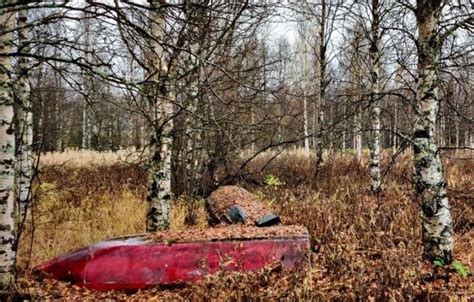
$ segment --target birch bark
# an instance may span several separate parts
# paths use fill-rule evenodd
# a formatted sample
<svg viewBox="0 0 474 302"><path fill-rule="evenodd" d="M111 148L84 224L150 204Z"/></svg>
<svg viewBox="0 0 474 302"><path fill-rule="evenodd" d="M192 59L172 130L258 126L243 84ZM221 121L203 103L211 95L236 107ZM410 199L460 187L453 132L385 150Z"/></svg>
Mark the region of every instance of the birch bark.
<svg viewBox="0 0 474 302"><path fill-rule="evenodd" d="M318 77L319 83L318 82L319 87L318 102L319 107L318 114L318 130L316 133L316 177L318 178L322 176L323 166L323 141L324 119L324 113L326 81L326 50L327 46L326 35L326 26L327 8L327 4L325 0L323 0L321 4L321 15L319 37L319 73Z"/></svg>
<svg viewBox="0 0 474 302"><path fill-rule="evenodd" d="M89 111L88 107L86 100L83 100L82 113L82 143L81 147L86 150L91 149L91 141L92 133L90 124L90 120L88 111Z"/></svg>
<svg viewBox="0 0 474 302"><path fill-rule="evenodd" d="M189 102L185 120L185 136L187 141L186 144L186 174L187 178L186 187L186 193L190 196L195 196L196 190L195 190L197 182L197 172L199 168L199 154L202 147L198 145L201 143L201 135L200 130L202 126L198 127L198 129L193 131L193 126L194 118L197 114L199 101L200 69L198 67L198 72L191 81L189 89ZM191 57L188 61L189 68L193 68L193 66L198 66L198 60L191 55ZM196 47L191 47L192 51L196 52Z"/></svg>
<svg viewBox="0 0 474 302"><path fill-rule="evenodd" d="M159 1L149 1L151 7L149 15L149 29L150 39L149 43L151 50L148 54L148 61L151 73L149 76L150 83L147 94L149 99L150 111L152 115L153 127L153 131L150 142L151 154L149 184L147 200L148 204L146 230L150 232L169 229L169 212L172 195L171 190L171 145L172 141L171 137L172 123L171 117L173 110L170 100L174 99L174 95L171 87L170 74L164 59L164 51L160 43L163 40L165 27L165 19L162 12L163 8L164 0Z"/></svg>
<svg viewBox="0 0 474 302"><path fill-rule="evenodd" d="M380 25L380 17L379 13L380 5L379 0L372 0L372 17L370 46L371 72L372 87L371 88L371 126L370 155L371 157L370 162L371 190L375 193L380 192L381 188L380 155L380 114L381 110L380 105L380 52L379 47L380 35L379 31Z"/></svg>
<svg viewBox="0 0 474 302"><path fill-rule="evenodd" d="M425 259L432 260L439 258L449 264L452 260L453 238L453 230L449 202L446 189L446 184L438 146L435 139L437 114L439 110L438 84L438 67L441 49L441 42L437 33L437 26L441 10L441 0L418 0L416 12L418 35L417 41L418 61L418 82L416 100L416 117L413 135L414 163L414 180L415 192L422 205L423 235L423 255Z"/></svg>
<svg viewBox="0 0 474 302"><path fill-rule="evenodd" d="M347 105L345 101L343 104L343 116L344 120L343 120L342 139L342 146L341 144L342 153L345 154L346 152L346 145L347 127Z"/></svg>
<svg viewBox="0 0 474 302"><path fill-rule="evenodd" d="M31 148L32 144L32 117L30 97L30 87L28 79L28 59L25 57L20 57L18 63L16 82L14 86L15 115L16 149L15 155L16 159L16 176L15 180L16 188L17 202L16 215L17 223L22 223L28 212L30 196L30 191L32 172ZM27 21L27 10L20 10L18 14L19 42L19 52L28 53L28 33L25 26Z"/></svg>
<svg viewBox="0 0 474 302"><path fill-rule="evenodd" d="M187 109L185 123L186 141L186 168L187 184L186 191L189 197L198 198L201 192L200 183L203 170L205 154L204 147L202 144L203 132L202 109L199 105L203 105L203 90L200 88L204 86L205 74L204 67L197 55L202 53L201 45L206 41L207 33L203 25L207 19L208 12L205 7L190 7L194 9L185 12L186 16L188 29L188 42L190 53L187 60L187 68L195 71L191 73L188 95L189 101L186 105ZM194 2L189 2L189 4L194 4Z"/></svg>
<svg viewBox="0 0 474 302"><path fill-rule="evenodd" d="M0 172L0 248L0 294L8 294L15 278L15 263L16 253L14 247L14 191L15 165L15 141L13 125L14 109L14 105L12 87L10 77L12 70L11 62L9 57L2 55L0 58ZM5 54L11 53L12 41L12 30L15 25L15 17L13 13L9 13L1 12L0 19L0 24L2 33L0 37L0 53Z"/></svg>
<svg viewBox="0 0 474 302"><path fill-rule="evenodd" d="M82 149L88 150L92 149L93 123L93 114L91 106L93 105L94 91L93 79L90 74L84 73L82 78L83 84L84 89L86 94L82 101L82 143L81 145ZM86 56L88 63L93 61L91 54L93 50L93 40L91 36L92 32L92 28L91 22L89 14L84 13L84 39L83 43L86 45L86 49L88 52Z"/></svg>
<svg viewBox="0 0 474 302"><path fill-rule="evenodd" d="M362 111L360 107L360 105L357 105L356 111L354 115L354 149L357 162L361 162L362 152ZM361 102L360 99L359 102Z"/></svg>
<svg viewBox="0 0 474 302"><path fill-rule="evenodd" d="M309 154L310 149L309 140L309 135L308 124L309 126L308 117L308 113L307 90L307 86L308 74L307 61L308 47L306 39L307 37L307 29L305 24L303 24L304 28L304 34L301 41L303 47L302 60L303 67L302 65L302 82L303 104L303 109L304 143L304 148L305 152Z"/></svg>
<svg viewBox="0 0 474 302"><path fill-rule="evenodd" d="M395 154L396 154L398 147L398 139L397 135L398 131L398 112L397 101L399 100L395 100L394 107L393 120L392 139L392 153Z"/></svg>

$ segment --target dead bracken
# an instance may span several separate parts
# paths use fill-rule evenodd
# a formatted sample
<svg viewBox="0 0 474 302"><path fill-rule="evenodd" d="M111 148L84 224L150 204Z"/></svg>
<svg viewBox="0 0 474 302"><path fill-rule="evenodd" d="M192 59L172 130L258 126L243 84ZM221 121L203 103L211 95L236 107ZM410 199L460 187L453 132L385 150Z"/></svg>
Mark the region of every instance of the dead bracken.
<svg viewBox="0 0 474 302"><path fill-rule="evenodd" d="M206 201L206 206L209 217L209 225L226 224L234 223L228 212L234 207L238 207L244 215L243 214L242 222L248 225L254 225L256 220L272 212L262 201L258 200L253 194L241 187L235 186L222 186L211 194L209 198Z"/></svg>
<svg viewBox="0 0 474 302"><path fill-rule="evenodd" d="M253 239L266 238L294 237L297 238L310 236L305 227L301 226L275 226L262 228L250 226L238 225L233 225L229 226L221 226L213 228L203 229L190 229L182 231L176 231L156 232L145 236L154 241L165 242L178 242L220 240Z"/></svg>
<svg viewBox="0 0 474 302"><path fill-rule="evenodd" d="M449 267L436 268L430 263L421 261L421 225L418 205L412 201L412 185L409 176L413 168L408 154L402 154L386 176L385 187L379 199L367 190L368 170L364 157L362 163L355 161L351 155L329 159L324 174L329 176L324 181L314 184L311 177L312 171L309 158L298 152L286 152L266 167L265 173L259 174L270 155L257 160L250 171L261 184L266 174L277 175L284 184L276 190L250 186L242 182L250 192L260 191L266 200L272 200L271 209L280 214L284 224L305 225L311 235L311 270L289 270L273 267L249 273L218 274L194 283L175 287L161 286L135 292L112 291L99 292L30 274L26 264L35 265L52 257L100 240L143 231L144 203L146 174L138 167L121 165L101 166L85 164L81 167L53 166L43 170L43 185L36 192L39 199L33 208L36 214L34 243L32 253L28 249L30 238L27 232L20 248L20 294L27 300L97 300L102 299L140 301L248 300L269 301L283 300L334 301L343 297L347 300L440 301L469 299L473 297L472 274L464 279ZM474 231L474 215L472 181L473 161L444 158L452 202L456 237L455 258L473 271ZM188 200L182 199L174 203L171 212L173 232L188 229L195 232L208 227L203 202L192 208ZM187 226L185 218L188 211L195 211L198 218L194 224ZM71 225L70 217L88 222ZM472 157L472 153L460 153L456 156ZM173 238L164 238L173 245ZM28 229L32 229L32 222L28 221ZM388 157L386 153L383 158L385 163Z"/></svg>

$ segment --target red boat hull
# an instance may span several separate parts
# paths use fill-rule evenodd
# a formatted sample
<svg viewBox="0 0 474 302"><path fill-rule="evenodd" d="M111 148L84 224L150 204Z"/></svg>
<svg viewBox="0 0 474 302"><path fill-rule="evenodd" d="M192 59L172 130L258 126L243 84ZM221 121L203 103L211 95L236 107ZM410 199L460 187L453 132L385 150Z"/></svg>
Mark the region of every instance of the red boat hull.
<svg viewBox="0 0 474 302"><path fill-rule="evenodd" d="M306 234L298 237L258 238L253 238L212 241L179 242L171 243L150 241L146 236L137 236L104 241L53 259L41 265L40 269L57 279L68 281L74 284L93 289L102 290L139 289L161 284L169 284L195 281L207 275L215 273L220 270L229 271L243 271L256 270L277 261L281 262L284 268L292 268L300 263L309 264L307 254L309 247L309 238Z"/></svg>

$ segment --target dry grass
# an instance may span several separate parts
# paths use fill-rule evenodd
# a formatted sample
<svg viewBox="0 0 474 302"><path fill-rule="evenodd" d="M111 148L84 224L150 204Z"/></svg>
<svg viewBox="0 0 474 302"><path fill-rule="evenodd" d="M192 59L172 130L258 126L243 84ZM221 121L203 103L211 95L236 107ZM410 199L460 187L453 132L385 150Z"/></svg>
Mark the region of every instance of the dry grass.
<svg viewBox="0 0 474 302"><path fill-rule="evenodd" d="M248 167L250 182L243 178L242 184L256 192L280 213L285 224L302 224L308 228L312 236L313 269L309 271L285 272L276 267L249 274L235 274L214 276L195 284L173 288L156 288L131 295L123 293L103 293L101 297L148 300L171 298L183 300L244 300L248 299L271 300L279 299L324 301L331 300L412 300L467 299L474 297L474 284L472 276L464 279L448 268L439 269L421 260L421 223L418 204L413 201L411 180L411 155L405 154L394 164L384 180L384 192L374 197L368 190L368 172L364 161L360 164L350 156L329 156L325 166L324 177L317 181L313 179L312 159L297 150L285 153L268 165L269 154L260 157ZM34 213L35 235L33 239L31 259L33 264L71 249L105 238L144 231L144 202L146 175L140 168L116 163L112 165L55 166L44 170L41 179L43 183L38 189ZM473 180L474 162L470 160L458 160L445 156L456 236L455 257L474 271L474 195ZM27 278L23 285L32 289L32 295L38 298L47 296L56 298L94 296L92 292L50 281ZM174 205L172 213L174 229L188 228L190 220L199 227L206 227L202 202L189 202L183 199ZM30 233L26 232L20 249L21 265L26 264ZM276 187L266 186L264 178L270 174L277 176L283 184ZM26 229L31 230L31 221Z"/></svg>
<svg viewBox="0 0 474 302"><path fill-rule="evenodd" d="M42 202L37 204L34 210L35 229L31 254L33 263L37 263L79 247L108 238L131 233L139 233L143 232L142 223L145 213L145 208L142 201L128 191L123 191L118 194L102 196L99 200L92 200L88 197L84 198L77 204L65 204L61 202L60 194L55 190L53 185L48 183L41 186ZM21 259L23 263L26 261L27 251L20 250ZM31 240L31 229L25 235L23 241ZM120 217L119 221L114 217Z"/></svg>
<svg viewBox="0 0 474 302"><path fill-rule="evenodd" d="M57 255L102 239L126 234L143 232L143 220L145 216L144 189L139 179L144 176L142 171L132 166L100 166L78 167L64 166L44 167L40 177L41 183L34 190L35 201L33 205L31 218L27 222L19 252L19 259L22 266L30 262L35 264Z"/></svg>
<svg viewBox="0 0 474 302"><path fill-rule="evenodd" d="M27 267L30 262L34 265L52 257L97 241L118 236L142 233L145 231L145 221L146 205L145 201L147 175L140 167L117 162L105 165L90 165L95 160L77 160L84 151L80 151L73 154L74 161L63 164L61 156L57 156L52 166L43 166L39 178L40 182L36 185L33 193L35 201L31 213L22 236L19 252L19 261L21 269ZM204 207L204 201L195 201L191 203L182 198L175 201L171 210L171 228L176 230L191 227L185 223L194 216L193 227L207 227L207 220ZM110 155L97 154L101 159Z"/></svg>
<svg viewBox="0 0 474 302"><path fill-rule="evenodd" d="M140 160L142 154L132 149L126 149L115 152L110 151L104 152L99 152L88 150L67 149L63 152L49 152L45 153L40 156L40 166L64 165L78 167L98 165L111 165L123 163L134 163Z"/></svg>

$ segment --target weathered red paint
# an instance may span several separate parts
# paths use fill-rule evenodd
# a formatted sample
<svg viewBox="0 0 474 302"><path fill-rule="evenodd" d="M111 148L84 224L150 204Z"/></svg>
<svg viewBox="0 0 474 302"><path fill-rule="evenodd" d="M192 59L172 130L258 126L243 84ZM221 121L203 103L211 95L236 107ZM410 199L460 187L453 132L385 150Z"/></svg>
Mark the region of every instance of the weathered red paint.
<svg viewBox="0 0 474 302"><path fill-rule="evenodd" d="M177 242L173 243L152 242L144 236L137 236L108 240L75 251L53 259L41 265L40 269L57 279L68 281L74 284L93 289L101 290L140 289L159 284L169 284L195 281L206 275L215 273L220 270L229 271L240 271L256 270L279 260L285 268L292 268L299 263L310 264L307 255L309 247L309 237L305 235L294 237L239 239L214 241Z"/></svg>

